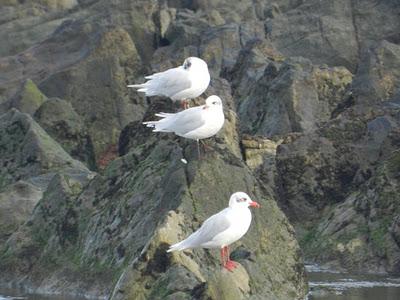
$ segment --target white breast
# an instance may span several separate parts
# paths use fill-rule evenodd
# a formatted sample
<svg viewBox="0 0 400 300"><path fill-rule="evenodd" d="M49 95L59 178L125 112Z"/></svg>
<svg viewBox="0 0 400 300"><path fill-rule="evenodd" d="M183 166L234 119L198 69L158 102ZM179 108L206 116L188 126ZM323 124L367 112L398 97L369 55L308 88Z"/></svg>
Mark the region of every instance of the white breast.
<svg viewBox="0 0 400 300"><path fill-rule="evenodd" d="M210 80L210 75L208 71L208 69L204 69L202 68L200 69L194 70L188 74L191 82L191 87L176 94L170 98L174 101L188 99L192 99L197 97L201 95L207 88L209 84Z"/></svg>
<svg viewBox="0 0 400 300"><path fill-rule="evenodd" d="M222 108L216 107L214 108L209 108L209 111L207 112L206 121L204 125L198 128L183 135L183 137L196 140L199 139L203 139L208 138L217 134L222 127L224 123L224 116Z"/></svg>
<svg viewBox="0 0 400 300"><path fill-rule="evenodd" d="M252 217L251 213L249 209L232 209L227 215L232 225L226 230L222 232L217 235L209 242L201 246L207 248L218 248L222 247L227 246L235 242L245 235L249 228L251 223Z"/></svg>

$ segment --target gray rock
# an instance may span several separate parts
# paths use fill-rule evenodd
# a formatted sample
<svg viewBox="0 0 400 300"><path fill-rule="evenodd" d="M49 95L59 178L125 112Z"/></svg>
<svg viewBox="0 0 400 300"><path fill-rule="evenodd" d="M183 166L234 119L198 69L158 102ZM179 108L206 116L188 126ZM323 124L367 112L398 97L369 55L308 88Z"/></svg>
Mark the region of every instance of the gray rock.
<svg viewBox="0 0 400 300"><path fill-rule="evenodd" d="M9 185L0 193L0 243L4 243L7 238L26 220L27 220L36 204L41 199L43 192L37 187L24 181L20 181Z"/></svg>
<svg viewBox="0 0 400 300"><path fill-rule="evenodd" d="M344 66L353 72L357 69L358 63L362 50L383 39L398 40L397 34L400 22L396 15L400 8L395 1L385 1L376 5L374 1L358 2L347 0L341 0L340 2L320 1L310 1L299 3L293 8L266 21L266 32L277 49L287 56L302 56L308 58L315 64L321 64L325 63L331 66Z"/></svg>
<svg viewBox="0 0 400 300"><path fill-rule="evenodd" d="M97 163L102 159L110 145L116 144L121 129L132 120L141 119L145 105L138 95L135 95L136 101L131 101L129 97L129 91L126 87L127 76L131 76L139 62L139 58L134 44L126 31L120 28L116 28L102 34L96 49L79 65L58 73L51 76L41 84L41 88L49 97L59 97L71 103L75 111L82 116L92 142Z"/></svg>
<svg viewBox="0 0 400 300"><path fill-rule="evenodd" d="M40 91L32 80L28 79L24 83L21 88L13 98L9 102L1 105L7 109L2 109L3 113L10 108L14 108L18 109L21 113L26 113L32 116L35 112L48 98Z"/></svg>
<svg viewBox="0 0 400 300"><path fill-rule="evenodd" d="M400 85L400 46L383 40L378 46L368 48L363 53L360 66L354 80L353 85L354 95L358 103L370 103L386 101L394 96L399 91Z"/></svg>
<svg viewBox="0 0 400 300"><path fill-rule="evenodd" d="M298 58L287 60L281 66L272 61L264 71L264 75L258 80L250 94L241 99L239 105L239 115L243 121L241 125L244 132L254 134L259 134L269 137L295 132L310 132L316 129L320 122L329 120L332 114L343 101L347 86L352 82L352 75L346 68L336 68L316 67L307 60Z"/></svg>
<svg viewBox="0 0 400 300"><path fill-rule="evenodd" d="M399 126L398 109L384 108L377 106L369 107L367 113L358 105L339 115L341 117L324 124L323 128L311 134L294 136L290 139L288 138L278 147L276 160L278 192L281 205L296 225L299 238L307 259L358 272L383 272L398 273L400 249L391 232L395 231L398 212L396 206L398 197L394 191L398 185L397 154Z"/></svg>
<svg viewBox="0 0 400 300"><path fill-rule="evenodd" d="M195 143L153 134L142 125L126 136L125 155L111 162L104 172L104 176L96 176L88 186L73 193L68 176L56 176L29 221L10 237L2 251L2 267L9 271L1 280L11 282L27 273L26 266L31 268L22 284L28 285L32 282L41 282L40 289L51 290L109 296L113 299L161 299L179 293L180 297L190 297L195 294L197 298L228 299L233 295L238 299L253 296L282 299L303 297L306 289L303 266L293 230L271 196L266 187L260 184L240 158L226 145L235 141L223 142L218 139L212 145L213 150L204 153L202 159L198 161ZM254 222L248 234L240 243L252 254L238 259L242 266L230 276L220 269L218 251L193 250L193 256L186 253L166 254L166 247L194 230L207 217L225 207L231 193L238 190L246 190L261 203L263 209L254 213ZM226 283L232 279L240 283L237 289L229 290ZM33 251L28 258L21 249L40 249ZM60 229L63 225L71 229L71 235ZM61 288L57 283L66 278L68 283ZM225 131L223 139L233 138ZM49 264L47 258L52 253L53 262ZM188 164L182 163L181 158L186 158ZM282 286L278 292L273 286Z"/></svg>
<svg viewBox="0 0 400 300"><path fill-rule="evenodd" d="M92 142L82 119L82 117L77 114L70 103L64 100L57 98L50 98L37 110L34 116L35 119L42 128L54 139L74 158L86 163L87 166L92 169L96 168L94 157Z"/></svg>
<svg viewBox="0 0 400 300"><path fill-rule="evenodd" d="M80 162L73 159L28 115L19 112L14 109L0 116L0 162L2 166L0 173L0 189L11 183L21 180L30 180L33 178L60 171L84 173L87 175L91 174L86 167Z"/></svg>

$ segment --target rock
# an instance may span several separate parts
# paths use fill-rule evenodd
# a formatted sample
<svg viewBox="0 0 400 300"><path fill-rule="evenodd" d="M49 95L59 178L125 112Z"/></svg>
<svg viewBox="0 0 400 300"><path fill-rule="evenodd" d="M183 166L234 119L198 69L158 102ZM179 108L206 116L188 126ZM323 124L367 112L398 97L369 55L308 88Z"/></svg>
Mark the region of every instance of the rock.
<svg viewBox="0 0 400 300"><path fill-rule="evenodd" d="M90 171L80 162L72 159L55 141L51 139L35 121L28 114L23 114L14 109L0 116L0 163L2 166L0 173L0 245L30 217L33 209L40 199L46 190L49 183L56 173L67 174L73 180L82 184L90 179L92 175Z"/></svg>
<svg viewBox="0 0 400 300"><path fill-rule="evenodd" d="M0 33L0 37L3 42L0 46L0 55L3 57L14 55L23 51L47 38L66 19L64 15L60 10L65 10L60 6L53 5L53 8L49 10L49 8L44 5L37 3L39 1L25 1L24 3L9 1L10 3L3 5L0 10L1 29ZM63 2L76 2L76 0L67 0ZM61 5L62 1L58 1ZM56 1L53 1L54 5Z"/></svg>
<svg viewBox="0 0 400 300"><path fill-rule="evenodd" d="M358 192L354 192L345 199L343 203L333 209L329 218L321 222L313 232L308 233L307 238L308 242L304 248L307 252L313 252L313 256L318 261L328 262L333 265L343 266L348 270L354 270L358 272L386 272L398 274L400 265L400 245L396 239L398 212L398 206L399 198L396 192L398 185L398 160L399 156L396 151L391 157L380 165L377 171ZM394 168L396 172L392 173Z"/></svg>
<svg viewBox="0 0 400 300"><path fill-rule="evenodd" d="M250 290L249 283L249 276L244 268L240 264L237 269L233 272L222 270L214 274L209 281L206 288L206 293L209 298L214 299L244 299L248 298Z"/></svg>
<svg viewBox="0 0 400 300"><path fill-rule="evenodd" d="M311 59L314 64L327 64L330 66L344 66L353 71L357 62L358 46L352 18L352 6L350 1L344 0L338 5L327 2L322 3L317 1L308 2L298 6L294 9L266 21L266 30L273 44L280 51L286 56L301 56Z"/></svg>
<svg viewBox="0 0 400 300"><path fill-rule="evenodd" d="M232 82L232 87L235 97L238 102L250 94L255 88L259 80L264 74L267 65L272 62L276 62L274 70L277 71L278 65L285 60L285 57L274 48L270 43L263 39L255 39L248 42L239 53L236 64L228 74L226 74L227 78Z"/></svg>
<svg viewBox="0 0 400 300"><path fill-rule="evenodd" d="M27 285L36 284L40 290L49 292L58 286L59 282L54 280L50 275L55 275L51 273L72 272L78 267L76 260L80 257L68 261L69 255L73 255L70 251L78 241L78 221L76 208L74 202L75 198L82 190L85 183L77 180L67 175L56 174L52 179L42 199L35 208L28 221L18 228L11 236L3 246L1 252L1 268L5 271L3 279L8 280L13 275L30 273ZM65 269L61 270L57 270L61 263L66 262ZM47 277L48 281L41 281L42 277ZM54 225L50 227L46 225L48 222ZM21 262L14 261L17 257ZM79 292L77 284L76 294ZM35 270L31 274L30 270Z"/></svg>
<svg viewBox="0 0 400 300"><path fill-rule="evenodd" d="M276 149L278 144L271 140L265 139L256 139L248 137L242 140L242 143L245 150L245 157L247 165L252 169L255 169L262 165L265 160L269 158L275 158L276 153ZM264 155L269 157L265 158Z"/></svg>
<svg viewBox="0 0 400 300"><path fill-rule="evenodd" d="M224 184L233 184L236 190L244 189L239 186L251 178L243 178L247 173L241 166L238 159L233 156L226 156L229 152L224 150L225 159L221 160L220 154L207 154L200 163L190 157L196 156L196 151L189 144L190 152L186 148L185 155L189 163L187 167L179 162L179 155L174 160L184 168L187 178L188 190L176 189L182 191L181 200L177 201L176 213L170 212L168 216L150 242L141 252L141 258L134 260L132 266L122 276L111 299L122 299L123 295L130 295L144 299L150 295L156 299L175 293L173 289L165 290L165 283L163 288L156 288L149 290L143 290L138 282L144 281L144 285L159 287L167 275L159 277L153 272L161 272L166 269L168 274L175 265L183 265L197 278L192 285L197 287L192 289L191 294L196 293L197 297L201 299L207 295L213 299L219 299L218 295L224 294L228 297L234 293L240 298L245 297L248 290L244 281L241 289L231 291L231 293L224 288L217 289L218 282L227 280L218 276L214 279L207 279L205 288L201 286L206 278L210 278L209 272L218 274L220 270L218 255L218 251L210 251L210 254L201 250L193 250L191 255L183 253L162 254L167 246L188 235L192 230L192 219L197 224L226 205L226 196L222 197L217 203L218 191L233 189L231 188L220 189L216 186L216 182L221 182L221 178L227 173L231 174L229 181L224 180ZM267 219L257 217L256 212L255 221L257 230L262 230L256 234L259 240L265 233L265 250L272 256L270 247L275 243L279 243L278 240L269 240L273 236L286 235L284 227L268 227L275 223L270 215ZM267 269L259 268L252 261L244 260L240 261L246 268L253 286L256 289L251 292L261 295L274 295L259 280ZM249 233L244 242L246 249L253 249L253 233ZM210 267L200 262L210 255L214 258ZM276 208L270 206L274 202L267 201L265 210L274 214ZM238 280L246 276L239 270L234 277ZM270 225L261 225L262 220L271 220ZM254 252L258 260L259 255L263 256L263 249L260 253ZM274 263L268 260L269 268L273 268ZM275 280L281 281L280 276L274 276ZM268 232L262 233L265 227L269 228ZM162 295L154 293L162 290ZM153 151L162 145L158 144ZM277 268L273 272L280 272ZM138 145L135 149L141 149ZM210 188L214 191L210 194ZM145 270L152 273L147 274Z"/></svg>
<svg viewBox="0 0 400 300"><path fill-rule="evenodd" d="M0 190L8 184L21 180L27 181L45 190L48 181L54 172L59 171L75 174L74 176L88 176L90 173L86 167L81 163L71 158L29 115L21 113L14 109L0 116L0 163L2 166L0 173Z"/></svg>
<svg viewBox="0 0 400 300"><path fill-rule="evenodd" d="M278 190L281 205L296 224L301 244L307 258L322 263L357 272L398 272L399 247L389 233L391 224L395 224L398 209L394 209L398 197L392 193L398 183L396 167L397 148L399 137L398 109L376 107L371 107L369 113L362 112L360 107L355 106L340 115L341 117L326 123L324 127L311 135L299 135L285 141L278 147L276 159ZM394 173L391 173L389 166L393 166Z"/></svg>
<svg viewBox="0 0 400 300"><path fill-rule="evenodd" d="M259 137L256 137L245 135L242 140L242 148L244 151L244 158L246 163L265 184L269 186L274 190L276 186L275 181L276 176L276 152L277 148L282 141L282 139L275 141Z"/></svg>
<svg viewBox="0 0 400 300"><path fill-rule="evenodd" d="M291 59L286 61L281 65L271 62L264 71L264 75L260 78L251 93L239 101L239 116L243 121L241 125L243 132L253 134L259 134L269 137L286 134L292 132L311 132L317 128L318 123L329 120L332 114L341 105L347 88L352 80L352 75L346 68L336 68L314 67L308 60L300 59Z"/></svg>
<svg viewBox="0 0 400 300"><path fill-rule="evenodd" d="M67 151L72 157L85 163L90 169L94 169L96 167L91 139L88 134L87 129L82 119L82 117L77 114L70 103L64 100L57 98L50 98L37 110L34 116L35 119L41 127Z"/></svg>
<svg viewBox="0 0 400 300"><path fill-rule="evenodd" d="M356 71L362 49L367 48L377 41L385 39L392 40L399 25L399 20L395 16L395 12L399 12L399 8L393 0L374 6L373 1L369 1L365 3L356 3L346 0L334 3L327 1L310 1L301 3L293 8L266 21L266 31L274 46L286 56L301 56L309 59L315 64L327 64L331 66L344 66L351 71Z"/></svg>
<svg viewBox="0 0 400 300"><path fill-rule="evenodd" d="M274 2L255 0L230 1L210 0L180 1L70 0L8 1L0 9L0 67L2 71L0 82L0 124L0 196L27 202L19 219L1 235L0 253L1 283L18 284L36 291L61 292L112 298L194 299L216 298L303 299L306 287L301 255L294 237L294 230L275 203L275 199L293 222L308 259L360 271L367 270L398 273L399 214L396 208L397 171L399 88L398 80L399 7L396 1L297 1L289 0ZM145 75L179 65L187 56L201 56L208 62L212 75L211 85L204 95L192 101L192 105L201 105L207 95L219 94L224 102L226 125L216 136L206 142L211 150L204 151L202 160L198 160L195 143L167 134L153 134L140 123L160 111L175 112L177 107L163 97L147 99L125 85L143 81ZM241 265L235 274L220 273L217 251L196 250L166 255L167 247L195 230L205 218L225 207L229 194L241 188L262 202L263 208L255 213L254 222L247 236L234 245L232 255ZM28 116L8 109L28 78L51 100L39 104L28 97L28 109L49 134ZM96 176L69 154L103 173ZM227 279L240 282L240 288L226 288ZM27 197L17 188L20 184L29 185ZM29 215L31 207L38 197L37 188L43 195Z"/></svg>
<svg viewBox="0 0 400 300"><path fill-rule="evenodd" d="M40 91L32 80L28 79L23 85L20 91L13 97L9 106L18 109L21 113L26 113L32 116L35 112L48 98Z"/></svg>
<svg viewBox="0 0 400 300"><path fill-rule="evenodd" d="M362 60L353 84L353 89L356 100L360 103L371 103L385 101L391 98L399 91L400 85L400 72L398 71L400 67L400 46L383 40L378 46L363 52Z"/></svg>
<svg viewBox="0 0 400 300"><path fill-rule="evenodd" d="M18 226L22 224L30 215L35 205L41 198L43 193L38 187L23 181L19 181L4 188L0 195L0 244L4 243L11 234L17 230Z"/></svg>
<svg viewBox="0 0 400 300"><path fill-rule="evenodd" d="M96 49L92 51L89 57L79 65L53 75L41 84L42 89L49 97L59 97L71 103L74 110L82 116L92 143L97 162L106 153L109 146L117 143L120 131L127 123L133 120L141 119L145 105L136 93L134 102L129 99L129 91L126 87L127 77L132 75L139 62L139 58L134 44L126 31L121 28L116 28L103 34Z"/></svg>
<svg viewBox="0 0 400 300"><path fill-rule="evenodd" d="M218 276L211 280L210 274L220 271L218 251L193 250L192 255L181 253L166 254L167 246L186 236L196 228L208 217L226 206L231 192L244 189L262 204L263 210L254 212L254 222L248 234L241 242L253 255L239 259L244 269L240 268L233 276L238 280L248 277L236 291L238 297L244 298L252 294L272 298L301 298L305 292L305 281L299 249L295 240L293 230L264 187L260 185L246 166L225 144L214 143L212 152L206 152L201 160L197 160L197 151L194 143L178 142L177 138L165 136L160 138L141 126L128 138L134 142L125 155L111 162L104 172L104 177L96 176L88 186L67 200L58 200L52 197L51 191L68 190L64 183L60 188L59 178L48 189L49 197L41 201L29 223L32 228L46 228L46 235L42 235L40 250L27 260L21 252L9 250L22 248L21 241L30 236L25 226L10 237L3 252L11 266L19 261L17 269L22 273L10 272L8 277L2 279L9 282L24 273L24 265L32 265L27 281L56 282L68 275L69 284L61 288L63 292L74 291L80 293L86 291L103 296L112 295L111 299L162 299L180 292L180 297L198 295L198 298L233 294L224 288L216 289L220 282L226 282L226 278ZM54 231L58 223L67 222L78 232L70 236L79 238L60 244L66 233L62 231ZM63 252L63 258L57 259L45 268L40 253L51 253ZM51 209L59 206L56 201L68 201L64 205L75 212L70 218L65 209ZM57 223L49 227L42 222ZM180 162L185 157L189 164ZM282 286L277 292L273 286ZM80 273L83 268L89 272ZM115 288L111 282L118 282Z"/></svg>

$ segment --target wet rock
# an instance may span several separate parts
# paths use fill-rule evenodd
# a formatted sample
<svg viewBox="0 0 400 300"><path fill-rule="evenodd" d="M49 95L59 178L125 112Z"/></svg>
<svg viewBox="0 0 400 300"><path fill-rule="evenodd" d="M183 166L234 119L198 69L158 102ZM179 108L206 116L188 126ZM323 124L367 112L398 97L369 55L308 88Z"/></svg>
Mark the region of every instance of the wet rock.
<svg viewBox="0 0 400 300"><path fill-rule="evenodd" d="M399 197L395 191L398 187L398 180L394 179L399 173L393 174L391 170L397 167L398 152L396 152L379 166L377 171L358 192L354 192L345 199L343 203L333 209L329 218L321 222L313 232L308 234L308 243L305 247L306 251L314 251L313 255L317 260L327 262L332 265L342 266L349 270L355 270L359 272L386 272L398 274L400 265L399 244L395 234L397 221Z"/></svg>

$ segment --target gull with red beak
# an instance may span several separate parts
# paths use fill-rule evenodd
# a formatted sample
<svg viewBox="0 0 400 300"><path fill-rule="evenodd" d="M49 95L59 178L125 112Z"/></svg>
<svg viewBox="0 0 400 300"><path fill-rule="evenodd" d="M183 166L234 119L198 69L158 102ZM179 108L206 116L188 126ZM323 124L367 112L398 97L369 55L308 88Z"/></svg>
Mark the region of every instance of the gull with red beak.
<svg viewBox="0 0 400 300"><path fill-rule="evenodd" d="M200 228L184 240L171 246L167 252L184 250L190 248L220 248L222 266L232 272L237 266L237 262L230 260L230 258L228 246L241 238L248 230L251 223L252 217L249 207L261 207L257 202L251 200L249 196L243 192L236 192L230 197L229 206L223 210L207 219Z"/></svg>
<svg viewBox="0 0 400 300"><path fill-rule="evenodd" d="M145 126L154 128L153 132L172 132L179 136L190 139L193 139L197 141L198 151L200 157L200 151L198 141L202 139L208 138L216 134L222 127L224 123L224 117L222 101L218 96L212 95L206 99L206 104L204 105L194 107L175 113L159 113L155 115L163 119L156 121L152 121L142 122Z"/></svg>

